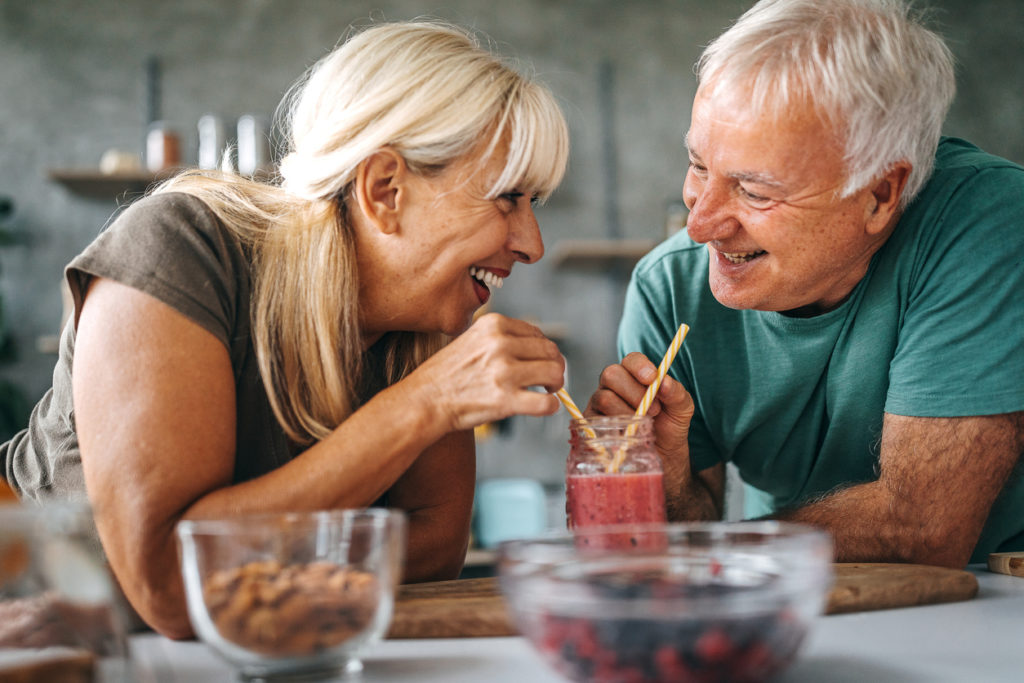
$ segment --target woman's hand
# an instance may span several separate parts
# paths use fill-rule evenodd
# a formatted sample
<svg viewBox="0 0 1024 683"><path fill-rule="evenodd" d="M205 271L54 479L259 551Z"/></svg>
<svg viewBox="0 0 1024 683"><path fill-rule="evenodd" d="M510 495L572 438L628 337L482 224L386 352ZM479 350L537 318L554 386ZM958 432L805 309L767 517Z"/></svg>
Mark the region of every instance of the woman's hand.
<svg viewBox="0 0 1024 683"><path fill-rule="evenodd" d="M553 394L535 391L530 387L542 387L552 393L563 385L565 362L556 344L544 336L537 327L526 322L492 313L480 317L472 326L420 366L404 381L417 384L425 394L425 398L436 406L445 433L467 429L517 414L540 416L554 414L559 408L559 402Z"/></svg>

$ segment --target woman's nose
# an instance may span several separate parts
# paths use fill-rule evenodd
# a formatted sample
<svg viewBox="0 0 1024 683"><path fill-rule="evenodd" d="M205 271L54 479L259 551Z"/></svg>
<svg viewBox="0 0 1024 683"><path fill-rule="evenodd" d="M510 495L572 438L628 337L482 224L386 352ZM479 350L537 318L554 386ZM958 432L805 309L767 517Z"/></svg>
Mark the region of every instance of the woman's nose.
<svg viewBox="0 0 1024 683"><path fill-rule="evenodd" d="M513 222L509 237L509 247L519 260L528 264L540 260L544 253L544 246L539 226L532 205L518 212Z"/></svg>
<svg viewBox="0 0 1024 683"><path fill-rule="evenodd" d="M721 239L726 232L734 231L737 225L736 218L729 213L729 193L713 180L697 178L691 169L687 174L683 188L683 200L689 210L687 218L687 231L691 239L700 243L706 243L714 239Z"/></svg>

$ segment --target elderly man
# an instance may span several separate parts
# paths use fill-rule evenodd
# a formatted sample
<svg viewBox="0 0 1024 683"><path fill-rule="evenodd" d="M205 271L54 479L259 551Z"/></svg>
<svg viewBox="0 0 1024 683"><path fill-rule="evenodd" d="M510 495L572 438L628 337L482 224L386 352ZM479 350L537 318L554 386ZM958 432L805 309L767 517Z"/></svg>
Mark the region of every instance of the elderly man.
<svg viewBox="0 0 1024 683"><path fill-rule="evenodd" d="M657 443L665 465L670 519L715 519L723 514L725 463L734 462L746 486L746 514L812 523L832 532L839 561L895 561L962 566L995 551L1024 549L1024 478L1014 472L1024 447L1024 169L939 133L954 91L952 60L944 41L923 26L901 2L880 0L762 0L708 47L697 66L699 83L686 140L690 163L682 193L690 212L687 229L646 256L633 273L618 337L622 363L607 367L587 410L603 415L630 411L638 404L675 329L684 321L693 328L654 404Z"/></svg>

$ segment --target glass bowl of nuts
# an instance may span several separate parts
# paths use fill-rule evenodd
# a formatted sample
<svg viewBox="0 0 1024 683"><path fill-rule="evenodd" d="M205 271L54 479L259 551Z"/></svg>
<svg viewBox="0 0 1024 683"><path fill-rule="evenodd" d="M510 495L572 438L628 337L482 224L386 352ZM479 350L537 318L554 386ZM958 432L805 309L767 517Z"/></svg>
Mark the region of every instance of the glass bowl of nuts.
<svg viewBox="0 0 1024 683"><path fill-rule="evenodd" d="M383 637L391 620L396 589L401 577L405 550L406 522L404 514L398 510L366 509L259 515L179 522L177 530L188 611L196 636L238 669L243 679L314 678L353 674L363 668L359 656L365 647Z"/></svg>
<svg viewBox="0 0 1024 683"><path fill-rule="evenodd" d="M777 675L793 662L816 616L821 613L832 579L832 542L826 533L802 525L774 522L706 523L623 525L562 532L527 540L507 541L499 546L498 565L501 587L517 628L552 666L571 680L592 683L612 681L764 681Z"/></svg>
<svg viewBox="0 0 1024 683"><path fill-rule="evenodd" d="M83 503L49 501L40 503L25 502L0 504L0 681L88 681L96 683L124 683L132 679L131 663L125 635L127 624L126 604L104 559L89 506Z"/></svg>

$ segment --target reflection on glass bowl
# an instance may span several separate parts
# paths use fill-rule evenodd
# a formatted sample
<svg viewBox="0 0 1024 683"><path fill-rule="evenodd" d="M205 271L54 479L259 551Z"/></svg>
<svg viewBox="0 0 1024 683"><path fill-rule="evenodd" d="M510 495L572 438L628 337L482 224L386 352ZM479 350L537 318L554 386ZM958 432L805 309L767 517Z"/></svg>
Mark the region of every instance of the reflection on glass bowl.
<svg viewBox="0 0 1024 683"><path fill-rule="evenodd" d="M506 542L498 548L500 584L518 629L554 668L575 681L763 681L783 671L796 657L814 618L821 613L832 578L832 544L826 533L799 525L773 522L711 523L618 526L559 533L532 540Z"/></svg>

